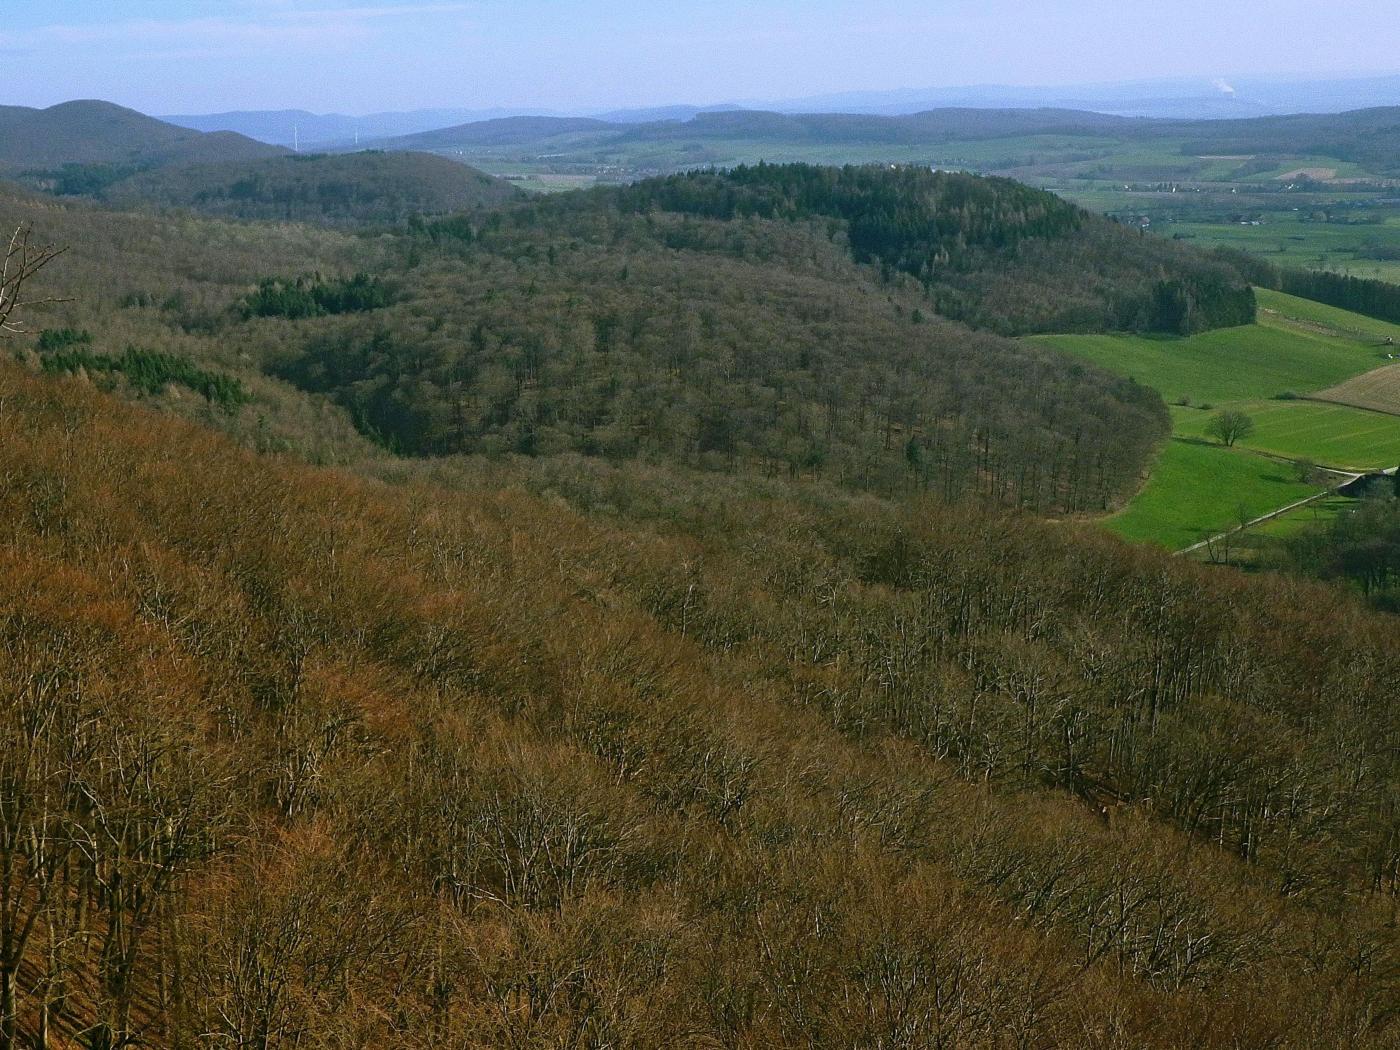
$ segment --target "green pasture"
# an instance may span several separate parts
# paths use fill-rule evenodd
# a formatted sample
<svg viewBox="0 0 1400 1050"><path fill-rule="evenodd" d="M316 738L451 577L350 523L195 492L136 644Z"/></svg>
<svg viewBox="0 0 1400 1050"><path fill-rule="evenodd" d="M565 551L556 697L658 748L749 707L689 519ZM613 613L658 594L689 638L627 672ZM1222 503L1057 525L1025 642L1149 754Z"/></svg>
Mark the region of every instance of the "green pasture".
<svg viewBox="0 0 1400 1050"><path fill-rule="evenodd" d="M1192 404L1217 406L1226 402L1265 399L1288 393L1303 394L1323 389L1387 363L1373 322L1338 310L1343 319L1330 323L1311 320L1312 312L1296 305L1304 301L1274 293L1261 293L1260 324L1213 331L1192 337L1075 335L1036 337L1039 342L1073 354L1157 389L1169 403L1186 401Z"/></svg>
<svg viewBox="0 0 1400 1050"><path fill-rule="evenodd" d="M1252 528L1249 533L1262 538L1273 539L1287 538L1307 528L1324 525L1342 514L1357 507L1357 501L1344 496L1333 496L1318 500Z"/></svg>
<svg viewBox="0 0 1400 1050"><path fill-rule="evenodd" d="M1146 485L1128 507L1105 521L1108 528L1128 541L1154 544L1177 551L1319 491L1318 486L1298 481L1289 465L1247 452L1173 437L1163 446Z"/></svg>
<svg viewBox="0 0 1400 1050"><path fill-rule="evenodd" d="M1255 432L1239 442L1239 447L1294 459L1311 459L1320 464L1359 471L1393 466L1400 462L1400 417L1342 406L1302 401L1243 401L1229 406L1245 412L1255 424ZM1206 431L1215 411L1172 406L1173 434L1185 438L1209 442Z"/></svg>
<svg viewBox="0 0 1400 1050"><path fill-rule="evenodd" d="M1388 338L1400 345L1400 325L1309 300L1266 289L1255 289L1261 313L1261 323L1275 328L1282 327L1343 343L1359 344L1361 350L1372 352L1377 360L1376 368L1385 363L1384 354L1399 352L1395 348L1379 346Z"/></svg>
<svg viewBox="0 0 1400 1050"><path fill-rule="evenodd" d="M1156 388L1171 405L1173 435L1161 451L1146 485L1128 507L1105 523L1125 539L1180 549L1322 490L1322 485L1298 481L1292 464L1280 460L1307 459L1323 465L1364 469L1400 464L1400 417L1296 399L1385 364L1384 338L1400 339L1400 327L1276 292L1259 291L1261 313L1257 324L1188 337L1054 335L1035 339ZM1256 431L1233 448L1225 448L1205 434L1210 420L1225 406L1247 412ZM1277 399L1286 392L1295 399Z"/></svg>

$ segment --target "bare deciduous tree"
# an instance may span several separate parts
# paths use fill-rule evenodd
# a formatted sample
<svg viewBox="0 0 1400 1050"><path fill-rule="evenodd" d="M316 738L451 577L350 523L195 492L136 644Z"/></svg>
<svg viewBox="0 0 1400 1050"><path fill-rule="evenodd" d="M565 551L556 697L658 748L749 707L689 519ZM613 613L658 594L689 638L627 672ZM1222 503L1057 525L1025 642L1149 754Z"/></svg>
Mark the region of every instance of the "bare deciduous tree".
<svg viewBox="0 0 1400 1050"><path fill-rule="evenodd" d="M13 233L0 263L0 336L19 333L22 329L15 315L18 310L42 304L65 301L56 297L26 299L24 289L28 282L41 270L67 250L50 245L38 245L33 240L33 231L31 224L20 224Z"/></svg>

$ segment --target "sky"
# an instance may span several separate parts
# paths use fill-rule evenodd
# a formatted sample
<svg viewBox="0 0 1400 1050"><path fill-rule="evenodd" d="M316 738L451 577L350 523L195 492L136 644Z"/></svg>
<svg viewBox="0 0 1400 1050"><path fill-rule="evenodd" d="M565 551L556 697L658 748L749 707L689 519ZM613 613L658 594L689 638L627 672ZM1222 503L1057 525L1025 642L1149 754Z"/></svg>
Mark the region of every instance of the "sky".
<svg viewBox="0 0 1400 1050"><path fill-rule="evenodd" d="M0 0L0 104L44 106L76 98L102 98L155 114L294 108L357 114L417 108L528 108L575 111L667 104L780 100L845 91L997 84L1048 86L1171 77L1232 78L1272 75L1400 73L1400 23L1395 0L922 0L219 0Z"/></svg>

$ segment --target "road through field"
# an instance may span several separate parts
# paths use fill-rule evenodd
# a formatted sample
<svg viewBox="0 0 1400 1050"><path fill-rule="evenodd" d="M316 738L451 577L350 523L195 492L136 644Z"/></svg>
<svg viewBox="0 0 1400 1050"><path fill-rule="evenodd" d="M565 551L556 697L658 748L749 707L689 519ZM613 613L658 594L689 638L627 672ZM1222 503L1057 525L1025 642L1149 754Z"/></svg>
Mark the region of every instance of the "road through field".
<svg viewBox="0 0 1400 1050"><path fill-rule="evenodd" d="M1328 498L1334 494L1336 489L1358 479L1361 475L1341 475L1341 479L1336 486L1255 518L1176 552L1179 555L1187 555L1233 535L1246 531L1251 528L1278 518L1317 501Z"/></svg>

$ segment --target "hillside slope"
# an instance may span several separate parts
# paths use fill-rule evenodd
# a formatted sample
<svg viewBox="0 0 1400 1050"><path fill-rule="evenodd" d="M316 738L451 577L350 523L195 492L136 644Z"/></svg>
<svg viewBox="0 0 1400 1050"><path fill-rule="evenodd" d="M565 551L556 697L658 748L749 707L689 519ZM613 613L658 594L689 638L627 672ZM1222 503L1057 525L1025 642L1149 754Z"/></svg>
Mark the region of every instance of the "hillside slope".
<svg viewBox="0 0 1400 1050"><path fill-rule="evenodd" d="M35 172L58 169L67 165L86 166L100 165L123 169L140 169L178 163L207 163L260 159L280 155L287 151L229 132L205 134L167 124L132 110L101 101L86 100L63 103L43 110L10 107L0 112L0 170Z"/></svg>
<svg viewBox="0 0 1400 1050"><path fill-rule="evenodd" d="M969 1045L1237 1048L1394 1045L1397 1008L1392 809L1397 780L1392 625L1320 589L1224 577L1088 536L928 505L911 509L774 486L759 494L663 471L594 477L613 509L594 518L560 501L589 488L590 470L556 473L547 499L527 495L518 479L386 485L245 453L205 431L108 399L77 380L39 380L0 365L0 674L0 736L13 805L0 810L9 929L40 907L14 988L19 1030L46 1027L55 1043L186 1045L200 1037L318 1048L628 1046L845 1047L901 1039Z"/></svg>
<svg viewBox="0 0 1400 1050"><path fill-rule="evenodd" d="M1256 305L1248 282L1230 263L1180 245L1149 238L1084 211L1054 195L1007 180L925 170L921 167L761 165L717 173L695 172L548 202L537 209L541 214L615 206L629 212L660 210L723 220L749 216L797 221L839 221L856 262L877 264L887 273L904 273L918 281L941 314L1004 333L1134 330L1180 334L1251 323Z"/></svg>
<svg viewBox="0 0 1400 1050"><path fill-rule="evenodd" d="M361 239L300 227L267 227L113 213L30 198L0 210L4 221L33 218L41 236L84 248L53 276L55 292L77 300L52 310L37 327L88 331L84 352L120 355L130 346L184 355L200 366L240 378L255 396L224 423L262 448L287 440L318 458L351 454L338 429L309 422L325 410L400 454L547 455L572 451L605 459L677 463L728 473L824 479L859 490L969 496L1044 509L1103 509L1131 490L1168 421L1161 400L1132 383L1046 352L936 318L922 292L858 264L825 223L622 215L603 199L579 212L542 213L529 206L425 224L404 235ZM38 353L52 368L81 362Z"/></svg>
<svg viewBox="0 0 1400 1050"><path fill-rule="evenodd" d="M1400 106L1370 108L1341 114L1307 114L1239 120L1169 124L1160 129L1160 135L1181 134L1188 140L1185 149L1196 152L1327 156L1360 163L1391 176L1400 175Z"/></svg>
<svg viewBox="0 0 1400 1050"><path fill-rule="evenodd" d="M540 117L506 117L451 126L411 135L384 139L369 144L375 148L416 151L450 150L467 146L495 146L518 145L578 133L608 133L618 127L605 121L589 118Z"/></svg>
<svg viewBox="0 0 1400 1050"><path fill-rule="evenodd" d="M344 224L363 223L400 223L412 216L433 216L499 205L522 196L507 183L443 158L420 153L357 153L346 155L295 155L250 162L167 167L126 178L102 192L102 199L118 207L148 206L186 208L209 215L233 218Z"/></svg>

